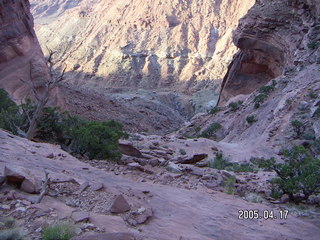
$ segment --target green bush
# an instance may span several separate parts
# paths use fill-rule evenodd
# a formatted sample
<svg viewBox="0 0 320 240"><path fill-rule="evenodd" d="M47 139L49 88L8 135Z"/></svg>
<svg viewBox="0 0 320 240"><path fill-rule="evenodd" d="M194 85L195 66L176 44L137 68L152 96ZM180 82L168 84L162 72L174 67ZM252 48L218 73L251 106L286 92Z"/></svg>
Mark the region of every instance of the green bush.
<svg viewBox="0 0 320 240"><path fill-rule="evenodd" d="M251 115L249 116L247 116L246 121L250 124L251 124L257 121L255 118L255 116Z"/></svg>
<svg viewBox="0 0 320 240"><path fill-rule="evenodd" d="M261 93L259 94L254 98L254 102L255 104L254 106L256 109L260 107L263 102L264 104L264 102L268 97L269 96L263 93Z"/></svg>
<svg viewBox="0 0 320 240"><path fill-rule="evenodd" d="M317 49L320 45L320 42L318 41L315 41L308 43L308 45L307 45L309 49L313 50Z"/></svg>
<svg viewBox="0 0 320 240"><path fill-rule="evenodd" d="M246 163L232 163L232 165L230 169L231 171L238 172L254 172L255 170L254 166L250 165L252 164ZM228 167L227 170L229 170Z"/></svg>
<svg viewBox="0 0 320 240"><path fill-rule="evenodd" d="M318 98L318 94L316 92L312 91L309 92L309 97L313 99L317 99Z"/></svg>
<svg viewBox="0 0 320 240"><path fill-rule="evenodd" d="M45 240L68 240L77 235L76 234L75 226L70 224L71 223L61 223L59 224L45 228L43 232L42 237Z"/></svg>
<svg viewBox="0 0 320 240"><path fill-rule="evenodd" d="M232 110L230 111L234 111L234 112L238 110L239 110L243 103L243 101L239 101L237 102L232 102L227 106Z"/></svg>
<svg viewBox="0 0 320 240"><path fill-rule="evenodd" d="M61 112L59 107L45 107L39 121L37 130L35 137L40 140L59 144L72 153L84 155L85 153L90 158L102 159L111 158L116 160L120 158L121 156L118 145L118 139L128 137L127 133L123 130L123 126L119 123L115 121L105 121L101 122L93 121L89 121L76 116L72 116L67 112ZM27 132L29 125L29 118L32 118L34 112L37 107L27 99L25 103L19 106L15 105L10 99L5 91L0 88L0 128L8 130L15 134L19 131Z"/></svg>
<svg viewBox="0 0 320 240"><path fill-rule="evenodd" d="M201 133L200 137L209 138L214 138L215 140L216 136L216 132L222 128L222 125L219 123L212 123L208 128Z"/></svg>
<svg viewBox="0 0 320 240"><path fill-rule="evenodd" d="M121 124L117 122L112 120L113 121L105 121L101 122L91 121L84 121L77 127L70 128L72 129L68 131L71 139L71 149L76 152L83 155L87 154L90 159L113 159L117 160L121 158L121 154L119 150L118 143L118 139L127 137L127 134L123 130L123 128Z"/></svg>
<svg viewBox="0 0 320 240"><path fill-rule="evenodd" d="M310 151L302 146L296 146L291 149L283 151L284 159L284 163L277 163L274 158L269 159L265 160L265 159L260 160L260 166L275 171L278 177L271 180L272 188L272 193L274 197L280 197L284 194L288 195L290 200L298 203L303 200L307 200L311 195L316 194L320 192L320 160L311 156Z"/></svg>
<svg viewBox="0 0 320 240"><path fill-rule="evenodd" d="M23 240L24 238L24 236L21 230L19 229L10 229L6 230L0 231L0 240Z"/></svg>
<svg viewBox="0 0 320 240"><path fill-rule="evenodd" d="M208 167L216 169L221 170L225 169L226 167L231 165L232 164L228 162L224 157L222 153L216 153L216 155L213 161L209 161L208 163Z"/></svg>
<svg viewBox="0 0 320 240"><path fill-rule="evenodd" d="M186 155L187 154L185 150L184 149L180 149L179 151L181 155Z"/></svg>
<svg viewBox="0 0 320 240"><path fill-rule="evenodd" d="M214 114L220 111L220 108L217 106L214 107L207 112L210 114Z"/></svg>
<svg viewBox="0 0 320 240"><path fill-rule="evenodd" d="M235 176L231 176L223 182L223 186L224 186L225 193L230 194L230 195L234 193L235 185L236 181L236 177Z"/></svg>
<svg viewBox="0 0 320 240"><path fill-rule="evenodd" d="M295 133L295 138L297 138L301 137L301 136L303 133L305 129L305 127L304 123L297 120L293 120L291 123L292 126Z"/></svg>

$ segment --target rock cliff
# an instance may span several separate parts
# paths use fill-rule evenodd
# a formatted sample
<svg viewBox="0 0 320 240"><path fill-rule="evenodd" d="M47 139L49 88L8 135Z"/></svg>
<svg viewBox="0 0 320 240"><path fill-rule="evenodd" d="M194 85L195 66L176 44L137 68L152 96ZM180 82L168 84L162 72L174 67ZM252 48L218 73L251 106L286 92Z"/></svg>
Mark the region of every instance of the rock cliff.
<svg viewBox="0 0 320 240"><path fill-rule="evenodd" d="M238 27L234 33L233 38L235 45L240 48L233 61L229 66L229 70L223 81L221 94L219 104L222 105L231 98L240 94L248 94L267 83L271 80L289 70L296 69L311 63L315 63L319 54L315 47L311 47L312 43L319 41L319 30L315 27L319 21L319 9L320 1L292 0L286 1L258 1L255 5L249 12L246 17L241 20Z"/></svg>
<svg viewBox="0 0 320 240"><path fill-rule="evenodd" d="M22 79L26 81L35 81L37 86L41 86L41 81L43 81L47 70L45 60L33 28L33 18L30 12L30 5L28 0L20 0L16 1L12 0L5 0L0 2L0 88L4 88L11 93L14 98L19 101L25 96L27 96L31 91L28 87L24 86L19 79Z"/></svg>
<svg viewBox="0 0 320 240"><path fill-rule="evenodd" d="M189 94L199 90L209 87L216 93L210 100L217 100L221 81L233 56L238 51L232 43L232 31L237 25L240 18L245 15L249 8L254 4L254 0L212 0L164 1L160 0L150 1L89 0L67 1L45 0L47 1L31 0L33 12L36 20L36 30L41 44L57 51L58 61L67 63L72 83L104 91L135 88L152 89L175 89Z"/></svg>

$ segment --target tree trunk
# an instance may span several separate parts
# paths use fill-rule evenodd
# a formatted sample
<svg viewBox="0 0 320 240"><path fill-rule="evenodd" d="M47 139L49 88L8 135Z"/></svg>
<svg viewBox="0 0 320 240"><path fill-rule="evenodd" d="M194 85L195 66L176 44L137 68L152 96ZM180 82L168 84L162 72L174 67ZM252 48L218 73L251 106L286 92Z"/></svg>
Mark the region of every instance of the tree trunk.
<svg viewBox="0 0 320 240"><path fill-rule="evenodd" d="M43 109L45 106L48 100L48 95L46 92L45 95L38 104L36 110L33 115L31 120L29 128L27 132L26 137L28 140L32 140L33 139L37 129L38 122L40 118L42 115Z"/></svg>

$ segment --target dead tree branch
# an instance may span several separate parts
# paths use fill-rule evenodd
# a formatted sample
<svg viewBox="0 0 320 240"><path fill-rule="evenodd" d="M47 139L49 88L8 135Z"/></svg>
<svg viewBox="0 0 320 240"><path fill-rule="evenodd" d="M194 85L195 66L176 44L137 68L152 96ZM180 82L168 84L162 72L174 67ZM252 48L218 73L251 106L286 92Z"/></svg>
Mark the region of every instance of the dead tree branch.
<svg viewBox="0 0 320 240"><path fill-rule="evenodd" d="M43 180L42 181L41 191L39 196L36 202L36 203L40 203L44 196L48 193L50 181L49 174L46 170L45 172L45 176Z"/></svg>

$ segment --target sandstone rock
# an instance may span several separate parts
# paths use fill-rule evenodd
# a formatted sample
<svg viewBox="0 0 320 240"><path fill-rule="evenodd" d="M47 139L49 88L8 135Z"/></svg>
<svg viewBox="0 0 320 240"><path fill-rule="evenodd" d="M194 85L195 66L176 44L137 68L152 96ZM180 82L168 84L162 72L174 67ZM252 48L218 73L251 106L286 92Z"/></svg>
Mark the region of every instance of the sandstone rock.
<svg viewBox="0 0 320 240"><path fill-rule="evenodd" d="M124 213L130 210L131 208L129 204L122 194L117 196L116 197L112 205L111 204L110 212L113 213L117 214L120 213Z"/></svg>
<svg viewBox="0 0 320 240"><path fill-rule="evenodd" d="M209 154L203 153L199 154L194 154L190 156L187 156L182 159L178 160L178 163L185 164L194 164L201 161L209 156L207 155Z"/></svg>
<svg viewBox="0 0 320 240"><path fill-rule="evenodd" d="M139 170L143 171L143 168L139 163L135 162L136 163L131 163L127 164L128 169L135 170Z"/></svg>
<svg viewBox="0 0 320 240"><path fill-rule="evenodd" d="M79 236L71 238L71 240L137 240L137 239L133 234L129 233L102 233L98 234L93 234L85 236Z"/></svg>
<svg viewBox="0 0 320 240"><path fill-rule="evenodd" d="M76 223L81 222L87 221L89 220L89 216L88 213L80 211L76 211L78 212L73 212L71 216L71 217Z"/></svg>
<svg viewBox="0 0 320 240"><path fill-rule="evenodd" d="M81 193L86 190L89 186L89 183L86 181L79 186L79 191L78 189L79 193Z"/></svg>
<svg viewBox="0 0 320 240"><path fill-rule="evenodd" d="M168 171L175 173L182 173L183 171L183 169L176 164L171 162L169 162L166 168Z"/></svg>
<svg viewBox="0 0 320 240"><path fill-rule="evenodd" d="M90 188L95 191L98 191L103 189L104 188L104 184L102 183L96 182L92 182L94 183L90 183Z"/></svg>
<svg viewBox="0 0 320 240"><path fill-rule="evenodd" d="M157 166L158 164L159 166L159 160L157 159L152 159L148 161L148 165L149 164L153 167Z"/></svg>
<svg viewBox="0 0 320 240"><path fill-rule="evenodd" d="M131 212L125 217L125 221L129 223L129 224L133 226L137 226L137 225L145 223L146 221L152 217L152 211L150 207L144 208L146 207L141 207L135 211Z"/></svg>
<svg viewBox="0 0 320 240"><path fill-rule="evenodd" d="M24 168L11 168L7 166L5 166L4 173L5 177L7 182L12 183L16 183L21 184L25 178L26 175L28 175Z"/></svg>
<svg viewBox="0 0 320 240"><path fill-rule="evenodd" d="M298 110L303 111L305 111L309 109L309 105L308 102L304 101L300 101L298 106Z"/></svg>
<svg viewBox="0 0 320 240"><path fill-rule="evenodd" d="M27 193L35 194L36 193L40 193L41 187L41 180L36 178L37 177L31 176L27 176L23 181L20 187L21 190Z"/></svg>
<svg viewBox="0 0 320 240"><path fill-rule="evenodd" d="M142 157L142 153L136 148L133 145L130 141L124 140L119 140L119 146L121 153L129 156L138 157L138 158Z"/></svg>

